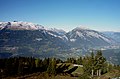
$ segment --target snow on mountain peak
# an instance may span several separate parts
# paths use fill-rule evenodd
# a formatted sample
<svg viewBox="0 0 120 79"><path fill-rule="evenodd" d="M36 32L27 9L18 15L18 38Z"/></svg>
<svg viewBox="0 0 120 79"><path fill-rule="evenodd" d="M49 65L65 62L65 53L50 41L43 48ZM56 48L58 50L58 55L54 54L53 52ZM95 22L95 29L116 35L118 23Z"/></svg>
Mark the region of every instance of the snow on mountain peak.
<svg viewBox="0 0 120 79"><path fill-rule="evenodd" d="M62 29L50 28L50 31L52 31L57 33L61 35L64 35L66 32L63 30Z"/></svg>
<svg viewBox="0 0 120 79"><path fill-rule="evenodd" d="M83 41L84 39L84 42L89 41L90 44L90 42L93 43L95 42L91 40L95 40L97 42L105 42L110 44L112 41L112 40L107 37L103 34L97 31L89 29L85 27L78 27L72 30L73 31L68 32L69 39L72 39L69 41L74 42L75 42L79 40ZM75 39L76 39L76 40L75 41Z"/></svg>
<svg viewBox="0 0 120 79"><path fill-rule="evenodd" d="M24 30L38 30L40 28L44 28L39 25L34 24L30 22L26 22L18 21L20 22L15 21L13 22L0 22L0 29L6 28L11 29Z"/></svg>
<svg viewBox="0 0 120 79"><path fill-rule="evenodd" d="M78 27L77 27L73 30L91 30L89 28L82 26Z"/></svg>
<svg viewBox="0 0 120 79"><path fill-rule="evenodd" d="M36 24L29 22L18 21L14 21L12 22L0 22L0 29L4 29L4 28L18 30L40 30L51 31L61 34L59 35L64 35L66 32L64 30L53 28L48 28L38 24Z"/></svg>

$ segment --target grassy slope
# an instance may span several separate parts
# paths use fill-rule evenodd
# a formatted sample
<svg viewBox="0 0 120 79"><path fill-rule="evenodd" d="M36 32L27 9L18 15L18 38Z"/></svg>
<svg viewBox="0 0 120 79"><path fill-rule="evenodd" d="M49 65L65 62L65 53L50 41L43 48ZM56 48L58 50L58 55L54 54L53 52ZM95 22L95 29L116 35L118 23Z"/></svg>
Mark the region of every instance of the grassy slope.
<svg viewBox="0 0 120 79"><path fill-rule="evenodd" d="M75 75L73 74L83 74L83 68L82 67L78 67L76 70L71 73L71 74ZM69 63L65 63L63 64L70 65L69 68L65 71L72 69L74 67L73 64ZM56 65L58 66L62 64L61 62L60 64Z"/></svg>
<svg viewBox="0 0 120 79"><path fill-rule="evenodd" d="M18 78L24 79L22 78L27 79L78 79L78 77L72 77L69 75L59 75L61 74L54 76L49 76L49 75L45 73L41 73L37 72L39 73L35 73L23 76L19 77L9 77L4 79L20 79ZM111 78L109 79L113 78L120 77L120 71L116 69L112 70L109 72L100 76L101 77L95 77L92 79L107 79ZM78 67L76 70L71 73L72 74L75 76L76 74L80 75L78 74L83 74L83 68L82 67ZM74 67L73 64L69 63L61 63L56 66L58 66L62 64L65 65L63 64L70 65L68 69L65 71L67 71Z"/></svg>
<svg viewBox="0 0 120 79"><path fill-rule="evenodd" d="M94 77L94 79L108 79L111 78L109 79L113 78L120 77L120 71L119 70L115 70L115 69L105 74L100 76L101 77Z"/></svg>

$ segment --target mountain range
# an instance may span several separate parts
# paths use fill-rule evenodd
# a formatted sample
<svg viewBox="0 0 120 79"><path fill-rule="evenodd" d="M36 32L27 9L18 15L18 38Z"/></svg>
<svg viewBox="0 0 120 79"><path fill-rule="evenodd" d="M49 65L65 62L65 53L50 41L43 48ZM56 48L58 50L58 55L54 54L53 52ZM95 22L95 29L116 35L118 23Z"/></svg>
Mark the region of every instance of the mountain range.
<svg viewBox="0 0 120 79"><path fill-rule="evenodd" d="M109 46L113 46L120 43L120 32L99 32L91 29L78 27L68 32L65 32L64 30L53 28L45 28L45 27L41 25L35 24L28 22L19 22L15 21L13 22L0 22L0 58L8 57L21 56L29 56L43 58L48 57L52 57L54 56L60 58L64 58L74 56L79 56L77 55L81 53L76 53L78 50L79 48L79 50L84 52L86 50L95 48L99 48L103 47L104 48Z"/></svg>
<svg viewBox="0 0 120 79"><path fill-rule="evenodd" d="M94 30L88 29L78 27L74 29L66 34L67 38L68 37L70 44L74 47L81 47L79 46L83 47L87 47L90 46L88 47L101 46L105 46L110 45L114 43L114 42L115 41L110 38L99 32Z"/></svg>

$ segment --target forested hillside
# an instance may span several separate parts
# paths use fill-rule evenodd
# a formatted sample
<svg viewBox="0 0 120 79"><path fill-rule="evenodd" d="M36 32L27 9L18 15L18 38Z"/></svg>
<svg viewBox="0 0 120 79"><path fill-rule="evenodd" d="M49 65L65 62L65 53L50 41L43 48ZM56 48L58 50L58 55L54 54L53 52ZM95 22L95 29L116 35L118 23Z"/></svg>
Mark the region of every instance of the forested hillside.
<svg viewBox="0 0 120 79"><path fill-rule="evenodd" d="M4 79L21 78L27 78L33 77L31 76L46 79L46 77L49 78L55 78L60 79L56 77L58 76L67 76L73 79L78 77L80 79L88 79L100 77L104 76L105 74L109 74L110 72L118 70L117 71L117 73L115 73L111 76L111 75L105 78L111 77L110 78L111 78L115 77L120 76L120 74L118 74L119 71L120 73L120 67L118 65L114 65L106 61L106 60L105 56L104 58L101 51L97 51L97 52L95 55L94 52L92 52L91 55L77 58L79 59L71 58L66 59L68 60L63 61L59 59L53 58L46 58L43 60L34 58L24 57L17 57L4 59L0 59L0 77ZM40 75L42 76L39 76Z"/></svg>

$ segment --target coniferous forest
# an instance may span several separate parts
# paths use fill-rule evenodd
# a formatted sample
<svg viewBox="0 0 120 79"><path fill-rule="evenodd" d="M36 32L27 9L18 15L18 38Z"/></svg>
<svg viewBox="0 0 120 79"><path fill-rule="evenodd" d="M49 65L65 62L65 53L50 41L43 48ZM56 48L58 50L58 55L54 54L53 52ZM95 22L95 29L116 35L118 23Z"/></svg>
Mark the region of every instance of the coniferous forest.
<svg viewBox="0 0 120 79"><path fill-rule="evenodd" d="M106 75L109 76L104 78L106 79L108 79L116 77L120 75L120 66L118 65L111 64L110 62L107 62L105 56L104 58L101 51L97 51L97 53L92 52L91 55L86 56L77 58L67 58L67 60L62 60L54 58L47 58L43 59L28 57L18 57L10 58L0 59L0 78L6 79L10 79L15 78L15 79L19 78L24 79L28 77L28 79L31 75L29 74L39 74L36 76L41 76L36 79L44 79L49 78L47 79L53 78L58 79L60 78L55 78L55 76L60 75L64 76L68 76L72 78L71 79L77 78L80 79L92 79L103 78L102 76L104 76L109 73L114 74L112 75ZM76 71L78 72L75 72Z"/></svg>

